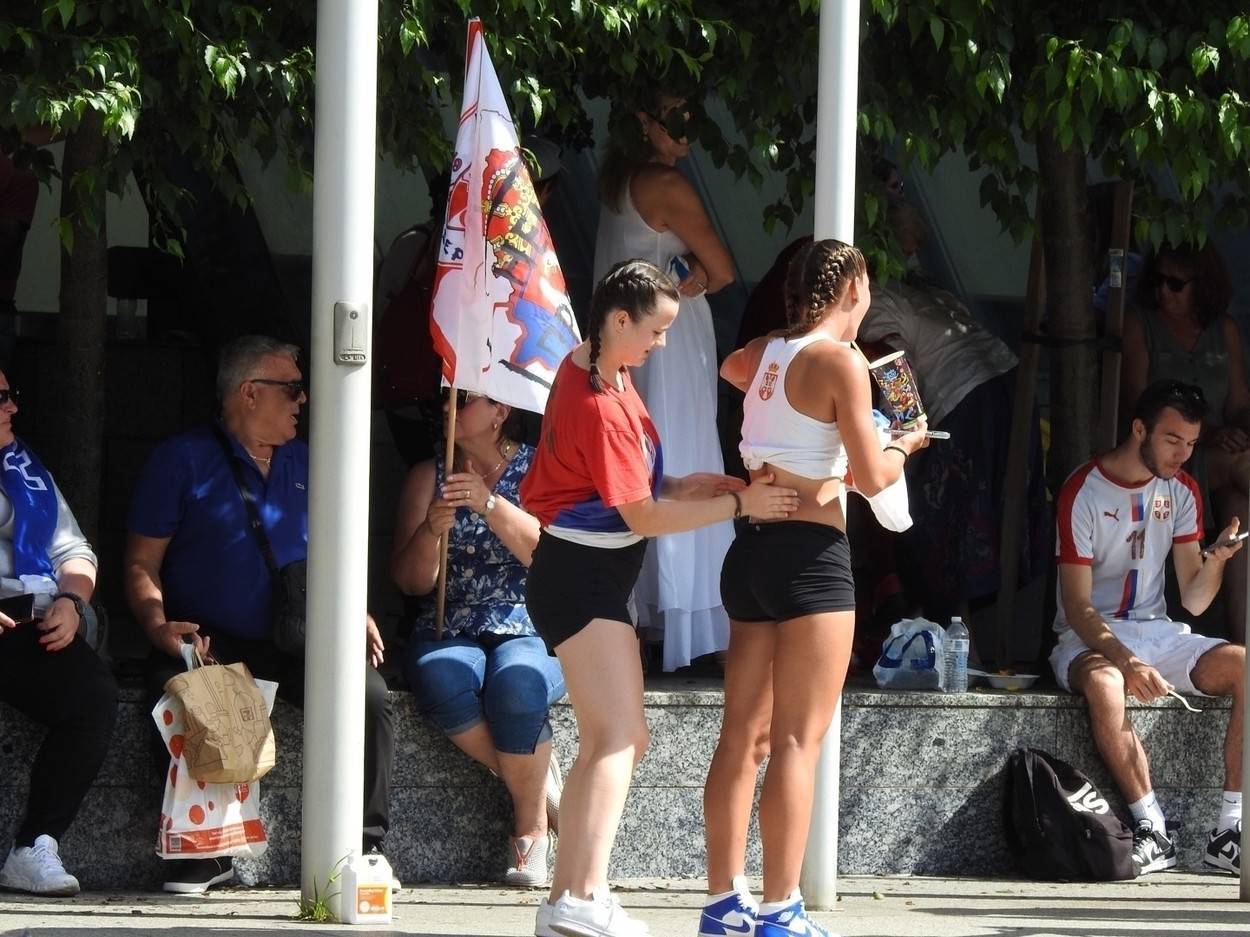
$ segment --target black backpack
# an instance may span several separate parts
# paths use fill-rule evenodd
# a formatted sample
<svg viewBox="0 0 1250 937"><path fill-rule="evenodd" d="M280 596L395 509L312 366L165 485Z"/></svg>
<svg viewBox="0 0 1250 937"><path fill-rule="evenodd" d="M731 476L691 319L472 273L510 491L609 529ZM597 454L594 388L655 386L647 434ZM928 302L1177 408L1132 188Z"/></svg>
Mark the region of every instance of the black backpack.
<svg viewBox="0 0 1250 937"><path fill-rule="evenodd" d="M1005 825L1009 846L1024 874L1034 879L1108 881L1134 878L1136 874L1132 857L1133 835L1086 776L1067 763L1039 749L1019 748L1009 758L1006 774Z"/></svg>

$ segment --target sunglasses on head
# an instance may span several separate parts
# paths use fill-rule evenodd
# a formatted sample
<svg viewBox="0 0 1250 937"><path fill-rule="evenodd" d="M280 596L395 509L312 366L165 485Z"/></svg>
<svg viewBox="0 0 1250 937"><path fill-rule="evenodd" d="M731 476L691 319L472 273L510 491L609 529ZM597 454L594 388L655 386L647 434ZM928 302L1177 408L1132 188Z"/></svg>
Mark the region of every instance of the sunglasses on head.
<svg viewBox="0 0 1250 937"><path fill-rule="evenodd" d="M19 391L13 388L0 389L0 407L10 402L17 403L19 398Z"/></svg>
<svg viewBox="0 0 1250 937"><path fill-rule="evenodd" d="M1168 275L1159 274L1157 277L1157 284L1165 287L1172 292L1181 292L1192 282L1192 278L1186 279Z"/></svg>
<svg viewBox="0 0 1250 937"><path fill-rule="evenodd" d="M284 381L272 379L253 378L248 380L247 382L276 387L283 389L290 400L294 401L298 400L300 396L306 394L306 390L302 380L294 380Z"/></svg>

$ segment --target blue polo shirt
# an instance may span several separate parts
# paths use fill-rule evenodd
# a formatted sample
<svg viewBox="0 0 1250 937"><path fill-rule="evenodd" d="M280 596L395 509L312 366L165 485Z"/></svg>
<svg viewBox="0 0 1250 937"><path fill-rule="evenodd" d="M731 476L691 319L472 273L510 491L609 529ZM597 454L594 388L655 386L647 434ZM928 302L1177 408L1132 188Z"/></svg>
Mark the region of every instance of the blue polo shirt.
<svg viewBox="0 0 1250 937"><path fill-rule="evenodd" d="M134 493L127 526L132 533L154 538L171 538L160 571L166 619L195 622L209 632L256 639L271 636L272 579L250 527L248 514L229 464L211 426L204 425L163 442L150 454ZM253 493L278 567L307 557L309 452L306 443L296 439L274 450L267 480L240 443L227 432L234 454Z"/></svg>

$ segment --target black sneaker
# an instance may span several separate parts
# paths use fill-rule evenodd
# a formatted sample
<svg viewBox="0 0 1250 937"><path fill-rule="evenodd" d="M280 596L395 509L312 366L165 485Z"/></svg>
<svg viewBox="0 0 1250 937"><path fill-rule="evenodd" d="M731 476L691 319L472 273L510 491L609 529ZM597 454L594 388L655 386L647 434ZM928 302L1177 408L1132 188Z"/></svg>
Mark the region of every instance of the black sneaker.
<svg viewBox="0 0 1250 937"><path fill-rule="evenodd" d="M175 860L167 860L168 871L162 888L166 892L189 895L203 894L214 885L230 881L235 876L231 857Z"/></svg>
<svg viewBox="0 0 1250 937"><path fill-rule="evenodd" d="M1154 829L1152 822L1146 818L1138 821L1134 834L1133 861L1137 876L1173 868L1177 865L1178 858L1176 845L1174 839L1170 839L1165 833Z"/></svg>
<svg viewBox="0 0 1250 937"><path fill-rule="evenodd" d="M1233 828L1210 830L1203 860L1205 866L1235 874L1240 874L1240 854L1241 820L1238 820Z"/></svg>

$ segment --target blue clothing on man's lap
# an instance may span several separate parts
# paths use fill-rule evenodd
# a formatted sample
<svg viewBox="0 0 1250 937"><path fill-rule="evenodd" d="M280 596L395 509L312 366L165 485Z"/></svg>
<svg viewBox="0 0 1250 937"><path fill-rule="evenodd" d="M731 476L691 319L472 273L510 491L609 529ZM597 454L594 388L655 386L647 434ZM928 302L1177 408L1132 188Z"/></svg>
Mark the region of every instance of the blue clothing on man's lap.
<svg viewBox="0 0 1250 937"><path fill-rule="evenodd" d="M171 538L160 569L166 619L192 621L209 631L249 638L267 638L271 635L272 578L262 556L233 473L211 425L202 425L168 440L154 448L140 476L131 504L128 526L130 532L155 539ZM309 456L306 444L296 439L273 450L269 475L266 480L241 444L228 434L233 452L253 493L278 567L307 557L307 531Z"/></svg>

